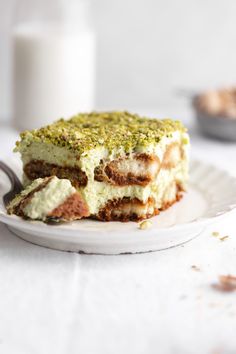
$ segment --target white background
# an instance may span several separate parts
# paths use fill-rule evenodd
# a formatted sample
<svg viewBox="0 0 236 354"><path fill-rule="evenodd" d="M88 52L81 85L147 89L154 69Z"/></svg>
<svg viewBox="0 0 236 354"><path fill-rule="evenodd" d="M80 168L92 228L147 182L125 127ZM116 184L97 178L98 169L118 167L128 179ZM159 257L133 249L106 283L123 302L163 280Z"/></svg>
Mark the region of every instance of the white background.
<svg viewBox="0 0 236 354"><path fill-rule="evenodd" d="M169 110L179 112L187 105L186 101L175 93L180 88L186 88L196 90L226 84L236 83L236 23L235 19L236 9L236 0L230 0L102 0L91 0L94 17L94 25L97 35L96 108L124 108L137 111L141 109L154 109L157 115L165 113L169 115ZM12 25L15 0L0 0L0 119L11 117L11 56L9 35Z"/></svg>

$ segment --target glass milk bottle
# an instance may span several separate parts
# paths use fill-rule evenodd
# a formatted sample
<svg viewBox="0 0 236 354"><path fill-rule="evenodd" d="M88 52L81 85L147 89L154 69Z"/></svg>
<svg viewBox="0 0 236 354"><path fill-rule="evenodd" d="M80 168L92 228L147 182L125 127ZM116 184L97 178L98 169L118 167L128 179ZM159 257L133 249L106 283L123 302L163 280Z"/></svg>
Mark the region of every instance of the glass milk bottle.
<svg viewBox="0 0 236 354"><path fill-rule="evenodd" d="M15 126L19 129L33 129L42 126L62 117L67 118L79 112L91 111L94 107L95 53L95 37L89 21L89 15L88 0L17 0L16 22L13 33L14 73L13 77L14 97L13 101Z"/></svg>

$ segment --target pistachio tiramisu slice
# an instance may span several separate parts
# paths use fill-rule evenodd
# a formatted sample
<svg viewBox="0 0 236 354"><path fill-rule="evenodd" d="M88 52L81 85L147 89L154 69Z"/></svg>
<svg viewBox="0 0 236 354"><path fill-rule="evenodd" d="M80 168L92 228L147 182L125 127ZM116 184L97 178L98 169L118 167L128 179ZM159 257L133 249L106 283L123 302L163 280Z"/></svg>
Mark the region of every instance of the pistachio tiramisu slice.
<svg viewBox="0 0 236 354"><path fill-rule="evenodd" d="M88 209L78 191L72 186L70 181L66 179L59 179L55 176L43 178L39 178L35 180L24 190L11 201L7 208L8 214L14 214L26 218L46 221L52 219L57 219L67 221L75 220L89 215Z"/></svg>
<svg viewBox="0 0 236 354"><path fill-rule="evenodd" d="M103 221L116 220L140 220L158 214L160 210L164 210L180 198L186 187L188 176L188 159L189 139L185 128L179 121L150 119L126 112L113 112L80 114L68 120L61 119L50 125L33 131L26 131L21 134L21 140L17 142L15 151L19 151L22 157L24 174L24 180L26 184L35 179L55 175L59 178L68 178L80 194L89 211L89 216Z"/></svg>

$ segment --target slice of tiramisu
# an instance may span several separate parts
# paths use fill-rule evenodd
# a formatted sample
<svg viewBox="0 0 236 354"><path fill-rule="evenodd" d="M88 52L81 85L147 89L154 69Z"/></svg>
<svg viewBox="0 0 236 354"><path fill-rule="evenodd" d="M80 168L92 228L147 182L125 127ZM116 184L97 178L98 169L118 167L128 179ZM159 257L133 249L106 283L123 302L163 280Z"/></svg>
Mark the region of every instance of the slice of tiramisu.
<svg viewBox="0 0 236 354"><path fill-rule="evenodd" d="M116 220L140 220L158 214L160 210L164 210L180 198L185 189L188 178L188 161L189 139L185 128L180 122L167 119L161 120L144 118L127 112L100 113L80 114L68 120L61 119L51 125L32 131L26 131L21 134L21 141L17 142L15 151L19 151L22 157L25 185L37 178L42 178L55 175L60 179L69 179L78 192L89 212L87 216L105 221Z"/></svg>
<svg viewBox="0 0 236 354"><path fill-rule="evenodd" d="M7 208L8 214L15 214L24 218L47 221L51 220L70 221L80 219L89 215L89 212L87 206L81 197L79 192L72 186L70 181L66 179L59 179L55 176L50 177L36 179L11 201Z"/></svg>

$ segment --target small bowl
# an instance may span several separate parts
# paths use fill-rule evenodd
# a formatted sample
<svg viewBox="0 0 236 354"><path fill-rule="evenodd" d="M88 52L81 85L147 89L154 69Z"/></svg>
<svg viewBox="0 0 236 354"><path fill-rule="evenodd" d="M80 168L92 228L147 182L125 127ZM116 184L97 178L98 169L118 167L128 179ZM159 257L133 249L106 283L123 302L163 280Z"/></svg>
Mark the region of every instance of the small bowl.
<svg viewBox="0 0 236 354"><path fill-rule="evenodd" d="M201 132L206 135L209 136L222 140L234 142L236 142L236 119L234 120L227 117L217 116L210 116L198 111L195 108L196 112L196 116Z"/></svg>
<svg viewBox="0 0 236 354"><path fill-rule="evenodd" d="M196 118L201 132L205 135L225 141L236 142L236 119L230 118L226 116L220 115L212 115L208 114L201 109L199 109L196 103L199 97L197 94L192 97L192 106L194 109Z"/></svg>

